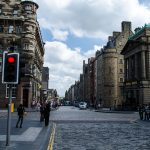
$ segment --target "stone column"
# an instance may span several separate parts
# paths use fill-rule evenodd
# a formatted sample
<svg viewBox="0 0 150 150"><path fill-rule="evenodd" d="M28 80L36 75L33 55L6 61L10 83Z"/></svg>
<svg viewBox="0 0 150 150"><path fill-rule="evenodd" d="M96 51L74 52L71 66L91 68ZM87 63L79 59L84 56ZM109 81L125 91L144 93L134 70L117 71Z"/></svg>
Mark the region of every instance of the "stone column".
<svg viewBox="0 0 150 150"><path fill-rule="evenodd" d="M148 73L147 71L148 75L148 79L150 79L150 48L147 53L148 57L147 56L148 61L147 59L148 67L147 69Z"/></svg>
<svg viewBox="0 0 150 150"><path fill-rule="evenodd" d="M141 54L141 68L142 66L141 70L142 74L142 79L145 79L146 77L146 73L145 60L145 51L142 51Z"/></svg>
<svg viewBox="0 0 150 150"><path fill-rule="evenodd" d="M127 59L125 59L124 62L124 72L125 74L124 79L125 77L124 81L127 81Z"/></svg>
<svg viewBox="0 0 150 150"><path fill-rule="evenodd" d="M132 60L131 59L133 58L129 57L128 64L128 72L129 80L133 79L132 78L132 75L131 72L132 74L131 70L132 72L131 66L131 62Z"/></svg>
<svg viewBox="0 0 150 150"><path fill-rule="evenodd" d="M138 73L139 75L138 70L138 54L135 54L135 65L134 63L135 67L134 65L135 70L135 74L134 75L135 79L138 79L139 77Z"/></svg>

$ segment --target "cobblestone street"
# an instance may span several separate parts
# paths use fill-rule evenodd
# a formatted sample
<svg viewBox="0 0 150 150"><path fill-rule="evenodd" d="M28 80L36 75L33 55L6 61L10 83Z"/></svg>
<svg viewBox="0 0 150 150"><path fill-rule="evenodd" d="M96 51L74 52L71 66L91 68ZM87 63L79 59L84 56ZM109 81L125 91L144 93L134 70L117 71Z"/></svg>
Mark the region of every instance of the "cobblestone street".
<svg viewBox="0 0 150 150"><path fill-rule="evenodd" d="M51 113L51 118L56 124L56 130L54 144L54 150L150 150L150 140L149 136L150 136L149 124L150 122L140 121L136 112L123 114L121 113L106 113L96 112L88 110L80 110L77 108L67 107L63 107L56 111ZM58 116L61 116L59 121ZM82 118L86 116L87 114L87 118ZM92 119L92 114L93 116L93 122ZM121 115L122 117L124 119L121 119ZM129 119L126 117L129 116ZM97 121L96 119L97 116Z"/></svg>

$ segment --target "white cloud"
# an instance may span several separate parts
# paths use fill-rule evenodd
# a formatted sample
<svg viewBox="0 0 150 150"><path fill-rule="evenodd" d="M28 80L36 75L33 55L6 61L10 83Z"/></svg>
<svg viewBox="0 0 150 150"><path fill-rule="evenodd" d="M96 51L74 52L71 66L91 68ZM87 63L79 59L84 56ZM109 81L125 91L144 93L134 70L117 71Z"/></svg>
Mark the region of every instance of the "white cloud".
<svg viewBox="0 0 150 150"><path fill-rule="evenodd" d="M45 47L46 51L45 52L45 61L44 66L48 66L50 70L50 76L49 83L50 88L54 88L58 90L58 92L61 96L64 95L65 92L70 86L76 82L74 81L79 79L80 72L81 74L82 72L83 59L87 61L88 57L94 56L96 54L94 54L97 49L100 49L101 46L96 45L93 50L90 50L83 54L81 53L80 48L71 49L64 43L56 41L52 41L54 42L46 42Z"/></svg>
<svg viewBox="0 0 150 150"><path fill-rule="evenodd" d="M45 58L45 62L44 66L48 66L50 69L50 88L55 88L57 89L59 94L62 95L64 95L66 89L67 90L68 89L70 85L74 83L74 81L78 79L79 75L82 71L82 63L84 58L85 60L85 57L80 54L79 48L73 50L67 47L67 45L61 42L55 41L51 42L46 42L45 49L46 49Z"/></svg>
<svg viewBox="0 0 150 150"><path fill-rule="evenodd" d="M83 54L88 58L93 57L95 57L95 53L96 51L101 49L102 47L103 46L95 45L93 49L91 50L89 50Z"/></svg>
<svg viewBox="0 0 150 150"><path fill-rule="evenodd" d="M62 41L66 41L67 39L68 33L69 35L68 31L64 31L55 29L53 30L52 31L53 39Z"/></svg>
<svg viewBox="0 0 150 150"><path fill-rule="evenodd" d="M106 39L108 35L110 35L112 31L116 30L120 30L120 23L124 20L128 21L132 21L133 23L134 28L138 26L141 26L150 21L149 17L150 15L150 11L148 7L144 5L141 5L138 0L106 0L105 2L102 0L48 0L36 0L39 5L39 16L40 20L44 20L45 18L46 22L44 23L40 21L41 26L47 28L48 28L53 32L52 30L55 29L59 31L68 31L78 37L93 37L97 38ZM65 36L65 37L69 34L66 34Z"/></svg>
<svg viewBox="0 0 150 150"><path fill-rule="evenodd" d="M77 47L73 49L69 48L66 44L60 41L65 42L70 34L72 34L77 37L86 37L102 39L107 39L108 35L111 35L113 31L120 31L120 25L122 21L132 21L133 29L136 27L142 26L146 23L150 23L150 10L148 5L141 5L138 0L77 0L35 0L39 4L38 15L38 20L41 27L50 30L54 40L59 40L60 42L56 41L50 42L46 42L45 49L46 49L45 58L45 63L44 65L50 67L50 88L57 88L59 95L64 95L65 90L69 88L71 84L72 84L79 78L79 74L82 73L82 66L83 60L95 55L95 51L101 48L101 46L95 45L92 49L87 51L83 53L81 48Z"/></svg>

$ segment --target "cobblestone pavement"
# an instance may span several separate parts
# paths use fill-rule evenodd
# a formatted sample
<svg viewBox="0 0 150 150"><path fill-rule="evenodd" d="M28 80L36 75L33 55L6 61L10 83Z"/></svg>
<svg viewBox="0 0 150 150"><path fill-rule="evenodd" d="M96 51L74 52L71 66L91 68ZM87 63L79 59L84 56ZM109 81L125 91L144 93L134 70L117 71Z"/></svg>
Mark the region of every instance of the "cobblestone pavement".
<svg viewBox="0 0 150 150"><path fill-rule="evenodd" d="M56 123L56 129L54 143L54 150L150 150L150 122L146 121L140 121L138 117L138 113L131 112L123 114L123 113L118 114L112 113L105 113L97 112L86 110L78 110L77 108L67 107L63 107L58 110L54 112L52 112L51 117L51 121Z"/></svg>

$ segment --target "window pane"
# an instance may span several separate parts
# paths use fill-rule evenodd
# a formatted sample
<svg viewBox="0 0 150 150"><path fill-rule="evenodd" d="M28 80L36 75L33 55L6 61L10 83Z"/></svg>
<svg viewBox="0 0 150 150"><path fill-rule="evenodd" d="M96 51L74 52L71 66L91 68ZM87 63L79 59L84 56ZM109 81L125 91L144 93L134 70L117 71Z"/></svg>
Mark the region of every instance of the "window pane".
<svg viewBox="0 0 150 150"><path fill-rule="evenodd" d="M7 32L12 33L13 33L14 28L11 24L11 26L9 26L9 31Z"/></svg>

